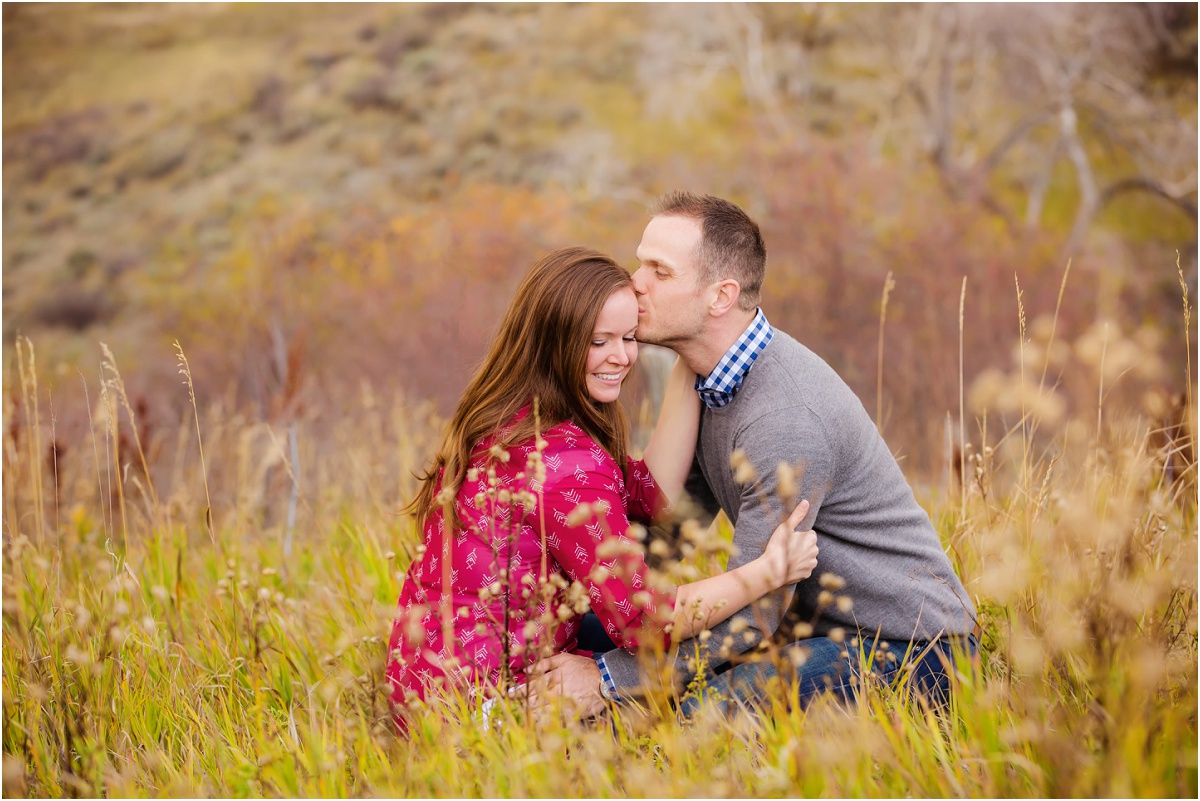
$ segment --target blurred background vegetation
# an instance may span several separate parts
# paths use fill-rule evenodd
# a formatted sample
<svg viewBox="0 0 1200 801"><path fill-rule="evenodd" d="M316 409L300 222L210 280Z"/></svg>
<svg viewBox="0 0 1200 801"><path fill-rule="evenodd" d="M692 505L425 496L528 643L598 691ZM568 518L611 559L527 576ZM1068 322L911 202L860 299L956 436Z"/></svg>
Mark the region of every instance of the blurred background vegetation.
<svg viewBox="0 0 1200 801"><path fill-rule="evenodd" d="M5 372L13 387L15 337L29 336L55 417L54 458L70 459L66 443L87 441L87 383L100 384L101 341L112 347L152 451L155 429L176 431L190 408L171 344L178 339L190 359L200 401L274 422L301 420L315 436L372 396L450 410L524 270L548 249L574 243L599 247L631 267L649 202L660 192L682 187L730 197L762 222L770 256L764 306L769 318L822 355L858 392L911 474L946 475L948 430L958 431L960 298L963 304L966 417L971 439L990 414L999 433L1027 411L1049 423L1091 414L1101 402L1161 419L1186 387L1181 278L1196 297L1197 13L1195 4L1022 5L214 4L6 4L4 8L3 332ZM1035 399L1013 375L1049 375ZM4 403L10 422L20 402L14 389Z"/></svg>

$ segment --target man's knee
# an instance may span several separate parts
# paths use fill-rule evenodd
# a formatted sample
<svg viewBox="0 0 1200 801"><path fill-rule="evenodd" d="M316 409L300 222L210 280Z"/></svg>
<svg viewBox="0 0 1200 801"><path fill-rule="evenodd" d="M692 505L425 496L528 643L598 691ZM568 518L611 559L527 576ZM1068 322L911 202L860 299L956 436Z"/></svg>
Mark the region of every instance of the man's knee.
<svg viewBox="0 0 1200 801"><path fill-rule="evenodd" d="M948 703L957 680L959 664L973 665L977 657L978 647L974 635L963 637L953 637L931 643L913 644L913 652L902 666L900 678L892 683L898 689L906 691L915 699L919 699L936 707L942 707Z"/></svg>
<svg viewBox="0 0 1200 801"><path fill-rule="evenodd" d="M856 663L851 649L843 642L837 642L825 637L816 637L790 644L769 657L738 665L720 677L727 691L732 697L747 703L754 701L766 702L772 699L785 700L796 694L802 705L821 693L832 693L844 698L850 697L858 682Z"/></svg>
<svg viewBox="0 0 1200 801"><path fill-rule="evenodd" d="M954 680L956 660L963 655L973 658L978 649L973 638L954 638L933 642L896 643L868 638L855 638L839 641L818 637L793 643L783 649L781 663L792 662L795 671L782 673L795 681L798 698L805 707L819 696L827 694L844 701L856 701L867 685L875 683L940 706L948 702Z"/></svg>
<svg viewBox="0 0 1200 801"><path fill-rule="evenodd" d="M884 685L936 706L943 706L950 697L956 660L963 654L973 657L977 649L973 638L960 638L930 643L916 642L899 644L865 638L853 638L836 641L826 637L814 637L787 645L770 658L740 664L716 677L710 686L717 696L738 706L761 707L774 701L787 702L794 697L804 708L821 696L831 696L846 702L856 701L868 684Z"/></svg>

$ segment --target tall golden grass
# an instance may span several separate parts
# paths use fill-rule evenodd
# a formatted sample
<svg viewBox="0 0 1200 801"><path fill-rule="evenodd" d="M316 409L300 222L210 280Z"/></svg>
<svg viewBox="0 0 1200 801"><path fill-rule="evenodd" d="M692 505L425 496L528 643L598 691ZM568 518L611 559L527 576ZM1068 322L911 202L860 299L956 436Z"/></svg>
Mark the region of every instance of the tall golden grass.
<svg viewBox="0 0 1200 801"><path fill-rule="evenodd" d="M106 356L98 386L83 386L92 427L86 442L59 442L53 400L41 393L32 343L16 344L19 386L4 409L3 786L5 796L321 795L518 796L1197 796L1197 556L1193 397L1188 392L1179 422L1103 405L1068 417L1033 414L1046 386L1027 387L1023 325L1014 393L1029 402L1016 424L990 435L983 427L959 456L961 482L919 492L982 617L982 653L977 665L964 664L951 707L938 714L913 704L889 687L869 684L855 707L822 702L800 711L779 700L761 717L721 717L710 710L685 721L665 708L616 710L602 723L579 724L568 716L535 727L518 704L501 708L490 731L453 701L417 718L405 740L393 731L384 676L385 649L401 578L419 541L410 521L395 514L442 425L430 407L380 399L365 388L356 414L333 424L311 415L283 424L238 413L206 395L206 378L192 373L180 349L190 414L143 440L112 356ZM281 513L291 495L300 499L297 520ZM299 447L291 458L286 427L295 422Z"/></svg>

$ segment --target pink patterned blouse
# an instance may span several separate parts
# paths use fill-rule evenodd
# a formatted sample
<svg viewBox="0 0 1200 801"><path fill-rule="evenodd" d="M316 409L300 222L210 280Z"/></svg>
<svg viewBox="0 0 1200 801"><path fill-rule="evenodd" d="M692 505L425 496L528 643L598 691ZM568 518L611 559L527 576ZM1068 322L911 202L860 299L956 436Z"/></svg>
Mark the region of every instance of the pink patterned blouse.
<svg viewBox="0 0 1200 801"><path fill-rule="evenodd" d="M667 503L644 463L630 458L625 476L613 458L575 424L567 421L542 434L545 443L540 455L532 439L497 457L488 440L475 450L469 472L454 502L466 526L444 541L441 509L428 515L423 546L406 574L390 639L387 672L395 705L425 696L431 687L448 681L472 695L500 683L505 660L512 683L524 683L524 670L538 655L575 650L582 613L590 606L616 644L633 651L640 635L670 640L664 626L671 618L675 592L652 589L642 555L631 549L630 518L647 524ZM453 641L444 641L448 625Z"/></svg>

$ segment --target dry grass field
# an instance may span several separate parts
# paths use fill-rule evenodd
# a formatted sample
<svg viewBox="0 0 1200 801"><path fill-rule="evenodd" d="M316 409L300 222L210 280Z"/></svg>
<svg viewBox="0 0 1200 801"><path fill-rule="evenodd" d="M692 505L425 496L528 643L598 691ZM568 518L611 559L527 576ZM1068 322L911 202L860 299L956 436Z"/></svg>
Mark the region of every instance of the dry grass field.
<svg viewBox="0 0 1200 801"><path fill-rule="evenodd" d="M854 708L822 703L801 712L779 699L761 718L705 714L683 721L665 703L617 710L605 721L531 724L516 701L501 709L491 731L453 702L430 710L403 739L391 727L384 676L385 647L400 579L418 541L411 523L394 512L440 427L433 410L363 395L358 410L329 431L298 430L297 442L324 442L323 451L290 447L286 428L221 410L179 351L179 368L192 411L172 430L155 432L151 458L116 364L106 355L100 382L81 385L90 400L92 431L84 442L55 441L56 409L40 401L36 353L29 341L18 341L19 400L6 409L4 449L4 791L6 796L320 795L517 796L1195 796L1197 789L1196 497L1191 398L1181 428L1103 409L1039 432L1032 413L1010 430L970 436L962 485L950 484L921 496L981 613L983 654L975 666L964 662L953 706L935 715L885 686L870 686ZM88 458L57 459L69 449Z"/></svg>

